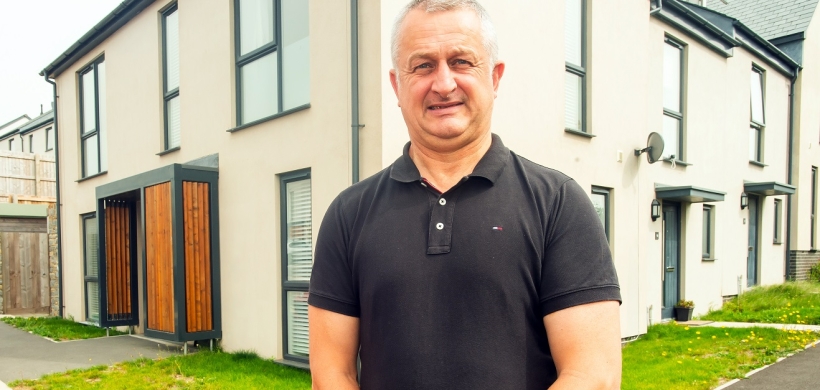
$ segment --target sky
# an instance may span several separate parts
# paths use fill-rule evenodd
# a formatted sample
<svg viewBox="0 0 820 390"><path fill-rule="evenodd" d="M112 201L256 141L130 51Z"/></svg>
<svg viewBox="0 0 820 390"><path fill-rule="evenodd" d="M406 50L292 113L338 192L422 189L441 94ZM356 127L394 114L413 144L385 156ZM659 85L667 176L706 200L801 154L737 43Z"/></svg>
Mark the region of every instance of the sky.
<svg viewBox="0 0 820 390"><path fill-rule="evenodd" d="M0 125L26 114L33 118L40 114L40 104L45 112L51 108L52 96L52 87L38 73L53 61L120 4L123 0L0 0Z"/></svg>

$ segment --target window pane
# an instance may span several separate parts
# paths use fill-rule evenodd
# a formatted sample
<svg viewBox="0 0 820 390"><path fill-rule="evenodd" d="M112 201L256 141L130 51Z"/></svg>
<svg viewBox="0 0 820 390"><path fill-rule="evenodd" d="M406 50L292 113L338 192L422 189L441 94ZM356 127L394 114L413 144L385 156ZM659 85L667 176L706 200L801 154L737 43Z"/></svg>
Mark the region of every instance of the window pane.
<svg viewBox="0 0 820 390"><path fill-rule="evenodd" d="M87 311L86 321L95 323L99 323L100 306L99 301L99 287L98 282L86 282L86 287Z"/></svg>
<svg viewBox="0 0 820 390"><path fill-rule="evenodd" d="M751 120L761 124L765 123L763 101L762 74L752 69L751 76Z"/></svg>
<svg viewBox="0 0 820 390"><path fill-rule="evenodd" d="M96 174L100 172L98 162L98 153L97 136L95 135L88 138L83 141L83 148L85 155L84 163L85 171L85 176L90 176Z"/></svg>
<svg viewBox="0 0 820 390"><path fill-rule="evenodd" d="M283 98L283 111L309 103L310 94L309 71L309 35L308 0L283 0L281 4L282 14L287 16L282 19L282 26Z"/></svg>
<svg viewBox="0 0 820 390"><path fill-rule="evenodd" d="M96 218L84 218L85 244L85 277L98 277L98 227Z"/></svg>
<svg viewBox="0 0 820 390"><path fill-rule="evenodd" d="M241 91L242 123L247 123L268 116L272 115L278 112L278 103L277 68L276 53L272 53L246 65L241 68Z"/></svg>
<svg viewBox="0 0 820 390"><path fill-rule="evenodd" d="M239 5L240 10L239 21L240 27L239 31L240 37L240 55L244 55L258 48L274 41L274 12L272 0L240 0Z"/></svg>
<svg viewBox="0 0 820 390"><path fill-rule="evenodd" d="M595 210L598 215L602 224L606 229L606 214L607 210L606 199L606 195L598 193L593 193L591 196L591 200Z"/></svg>
<svg viewBox="0 0 820 390"><path fill-rule="evenodd" d="M97 65L98 77L98 96L99 100L98 105L99 126L100 148L100 171L107 171L107 163L108 159L107 150L107 126L106 103L106 66L104 62L102 62Z"/></svg>
<svg viewBox="0 0 820 390"><path fill-rule="evenodd" d="M664 49L664 67L663 72L664 76L663 83L663 99L664 108L681 113L680 94L681 96L681 49L666 42Z"/></svg>
<svg viewBox="0 0 820 390"><path fill-rule="evenodd" d="M704 206L703 211L702 243L703 253L703 257L707 258L711 257L711 208Z"/></svg>
<svg viewBox="0 0 820 390"><path fill-rule="evenodd" d="M287 291L287 335L288 341L287 352L292 355L308 357L309 353L309 341L308 306L307 302L309 293L300 291Z"/></svg>
<svg viewBox="0 0 820 390"><path fill-rule="evenodd" d="M178 11L175 11L165 16L165 51L166 59L165 68L166 92L170 91L179 87L179 44L178 21Z"/></svg>
<svg viewBox="0 0 820 390"><path fill-rule="evenodd" d="M582 97L583 79L579 76L569 72L565 72L565 128L578 131L583 131L582 120Z"/></svg>
<svg viewBox="0 0 820 390"><path fill-rule="evenodd" d="M53 132L52 128L47 128L46 131L46 150L50 150L54 147L54 143Z"/></svg>
<svg viewBox="0 0 820 390"><path fill-rule="evenodd" d="M565 61L572 64L583 67L582 59L583 17L582 0L565 0Z"/></svg>
<svg viewBox="0 0 820 390"><path fill-rule="evenodd" d="M679 152L680 119L675 118L664 114L663 119L663 131L664 149L662 158L666 159L674 155L677 160L681 160L682 157Z"/></svg>
<svg viewBox="0 0 820 390"><path fill-rule="evenodd" d="M313 264L312 255L312 228L311 195L311 180L307 179L286 183L287 203L287 267L288 281L309 281Z"/></svg>
<svg viewBox="0 0 820 390"><path fill-rule="evenodd" d="M167 128L168 133L167 136L167 143L166 150L180 146L180 117L179 96L177 96L166 102Z"/></svg>
<svg viewBox="0 0 820 390"><path fill-rule="evenodd" d="M760 161L759 150L759 129L754 127L750 127L749 138L749 159L752 161Z"/></svg>
<svg viewBox="0 0 820 390"><path fill-rule="evenodd" d="M82 133L84 134L96 130L96 107L95 90L94 71L92 70L82 75L82 90L83 124Z"/></svg>

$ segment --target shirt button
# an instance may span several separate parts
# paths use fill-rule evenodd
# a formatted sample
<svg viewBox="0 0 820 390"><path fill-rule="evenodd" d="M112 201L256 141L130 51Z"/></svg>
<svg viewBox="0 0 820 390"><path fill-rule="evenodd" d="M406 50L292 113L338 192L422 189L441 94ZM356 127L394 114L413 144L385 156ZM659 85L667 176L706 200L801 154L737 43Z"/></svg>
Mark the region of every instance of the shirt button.
<svg viewBox="0 0 820 390"><path fill-rule="evenodd" d="M443 206L446 204L446 200L444 198L440 198L442 199L439 199L439 204Z"/></svg>
<svg viewBox="0 0 820 390"><path fill-rule="evenodd" d="M436 227L438 230L442 230L444 228L444 224L442 223L438 223L437 222Z"/></svg>

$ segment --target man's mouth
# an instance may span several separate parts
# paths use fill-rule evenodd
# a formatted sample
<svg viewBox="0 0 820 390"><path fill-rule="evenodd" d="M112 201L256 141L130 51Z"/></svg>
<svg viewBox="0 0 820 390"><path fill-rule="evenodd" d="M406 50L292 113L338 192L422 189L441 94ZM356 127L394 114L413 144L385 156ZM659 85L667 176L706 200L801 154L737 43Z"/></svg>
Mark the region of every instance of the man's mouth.
<svg viewBox="0 0 820 390"><path fill-rule="evenodd" d="M450 102L448 103L443 103L435 105L432 105L428 107L431 110L437 110L444 109L464 104L460 102Z"/></svg>

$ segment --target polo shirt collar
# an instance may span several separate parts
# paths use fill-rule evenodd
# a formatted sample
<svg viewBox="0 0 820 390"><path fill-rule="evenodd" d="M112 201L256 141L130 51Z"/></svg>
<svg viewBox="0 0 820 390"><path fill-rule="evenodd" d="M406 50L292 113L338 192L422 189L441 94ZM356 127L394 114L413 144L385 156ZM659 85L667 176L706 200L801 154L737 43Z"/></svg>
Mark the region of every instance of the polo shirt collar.
<svg viewBox="0 0 820 390"><path fill-rule="evenodd" d="M509 149L505 147L499 136L493 133L491 146L485 154L479 161L474 170L468 177L482 177L494 184L506 166L510 159L510 153ZM409 155L410 142L407 142L403 149L403 154L392 164L390 175L391 179L401 182L408 183L418 181L422 179L417 168Z"/></svg>

